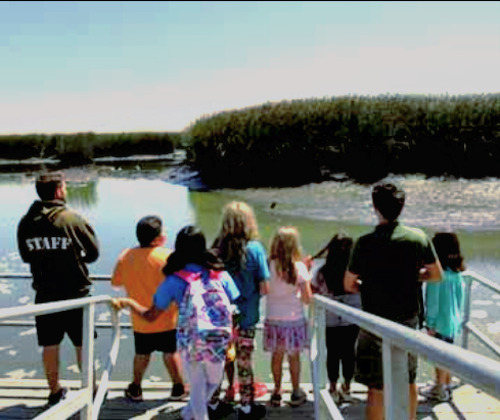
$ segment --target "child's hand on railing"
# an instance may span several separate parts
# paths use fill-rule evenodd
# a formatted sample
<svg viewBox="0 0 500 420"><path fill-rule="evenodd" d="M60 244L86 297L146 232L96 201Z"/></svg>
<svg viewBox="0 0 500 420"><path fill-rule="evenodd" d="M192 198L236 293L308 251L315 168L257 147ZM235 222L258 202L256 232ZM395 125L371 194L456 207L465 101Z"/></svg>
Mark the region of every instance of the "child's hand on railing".
<svg viewBox="0 0 500 420"><path fill-rule="evenodd" d="M126 307L127 305L127 299L125 298L112 298L111 303L113 307L117 310L120 310Z"/></svg>

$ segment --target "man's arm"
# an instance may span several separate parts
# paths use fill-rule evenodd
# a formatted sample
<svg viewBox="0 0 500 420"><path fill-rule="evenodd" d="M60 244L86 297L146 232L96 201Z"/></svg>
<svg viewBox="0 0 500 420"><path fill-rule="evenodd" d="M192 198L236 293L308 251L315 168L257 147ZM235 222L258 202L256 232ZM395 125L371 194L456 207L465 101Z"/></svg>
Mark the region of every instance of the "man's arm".
<svg viewBox="0 0 500 420"><path fill-rule="evenodd" d="M62 222L67 235L75 242L74 244L83 262L90 263L96 261L99 255L99 243L96 234L93 229L83 216L73 211L69 210L64 212Z"/></svg>
<svg viewBox="0 0 500 420"><path fill-rule="evenodd" d="M29 263L30 261L30 253L28 252L25 240L24 225L24 217L20 222L18 226L17 233L17 237L18 249L21 257L24 262Z"/></svg>
<svg viewBox="0 0 500 420"><path fill-rule="evenodd" d="M360 292L359 288L360 282L359 275L354 273L350 271L346 271L344 277L344 288L347 293L358 293Z"/></svg>

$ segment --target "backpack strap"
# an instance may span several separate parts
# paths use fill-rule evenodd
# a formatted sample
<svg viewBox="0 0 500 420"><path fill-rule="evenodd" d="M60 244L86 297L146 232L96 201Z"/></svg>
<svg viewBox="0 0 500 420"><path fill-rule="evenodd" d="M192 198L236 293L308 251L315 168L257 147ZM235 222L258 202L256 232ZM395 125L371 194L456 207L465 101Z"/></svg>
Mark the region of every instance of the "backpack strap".
<svg viewBox="0 0 500 420"><path fill-rule="evenodd" d="M201 272L194 272L186 270L180 270L175 273L175 275L176 275L189 284L200 279L202 274Z"/></svg>
<svg viewBox="0 0 500 420"><path fill-rule="evenodd" d="M186 270L180 270L175 273L176 275L188 283L193 283L191 282L198 281L203 276L204 280L208 276L211 280L215 280L219 281L222 280L222 271L218 271L212 270L200 272L194 272Z"/></svg>

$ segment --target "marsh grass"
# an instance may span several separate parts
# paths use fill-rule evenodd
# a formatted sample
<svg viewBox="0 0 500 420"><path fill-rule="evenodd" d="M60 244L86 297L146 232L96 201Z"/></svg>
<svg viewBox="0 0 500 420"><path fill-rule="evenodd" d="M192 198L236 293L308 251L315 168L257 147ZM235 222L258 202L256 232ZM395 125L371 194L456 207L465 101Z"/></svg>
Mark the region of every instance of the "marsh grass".
<svg viewBox="0 0 500 420"><path fill-rule="evenodd" d="M500 176L500 94L462 96L389 95L373 97L353 96L287 101L220 113L197 120L187 132L188 155L208 183L231 186L254 185L291 185L320 180L332 173L345 172L355 180L371 182L390 173L399 174L422 173L428 175L447 175L467 177Z"/></svg>
<svg viewBox="0 0 500 420"><path fill-rule="evenodd" d="M333 174L342 173L359 182L371 183L389 174L424 174L430 176L446 176L476 178L500 175L500 93L493 94L452 96L408 95L353 96L285 101L219 113L199 119L182 133L129 133L99 134L95 133L10 135L0 136L0 159L55 158L67 164L89 163L96 157L121 157L135 155L172 153L176 148L185 148L188 162L199 174L206 185L218 187L279 186L292 186L329 179Z"/></svg>

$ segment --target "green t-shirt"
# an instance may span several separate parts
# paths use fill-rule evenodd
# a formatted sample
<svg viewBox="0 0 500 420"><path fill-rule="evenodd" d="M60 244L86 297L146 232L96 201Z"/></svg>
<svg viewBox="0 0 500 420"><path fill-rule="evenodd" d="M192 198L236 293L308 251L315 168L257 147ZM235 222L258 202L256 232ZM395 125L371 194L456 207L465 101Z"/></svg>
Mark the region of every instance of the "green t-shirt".
<svg viewBox="0 0 500 420"><path fill-rule="evenodd" d="M420 309L419 298L421 294L421 285L418 280L420 268L425 264L431 264L438 260L432 243L424 232L420 229L407 227L396 222L377 226L374 231L359 238L354 247L349 266L349 271L357 274L362 282L360 287L362 306L363 310L388 319L399 322L413 317L419 313Z"/></svg>

